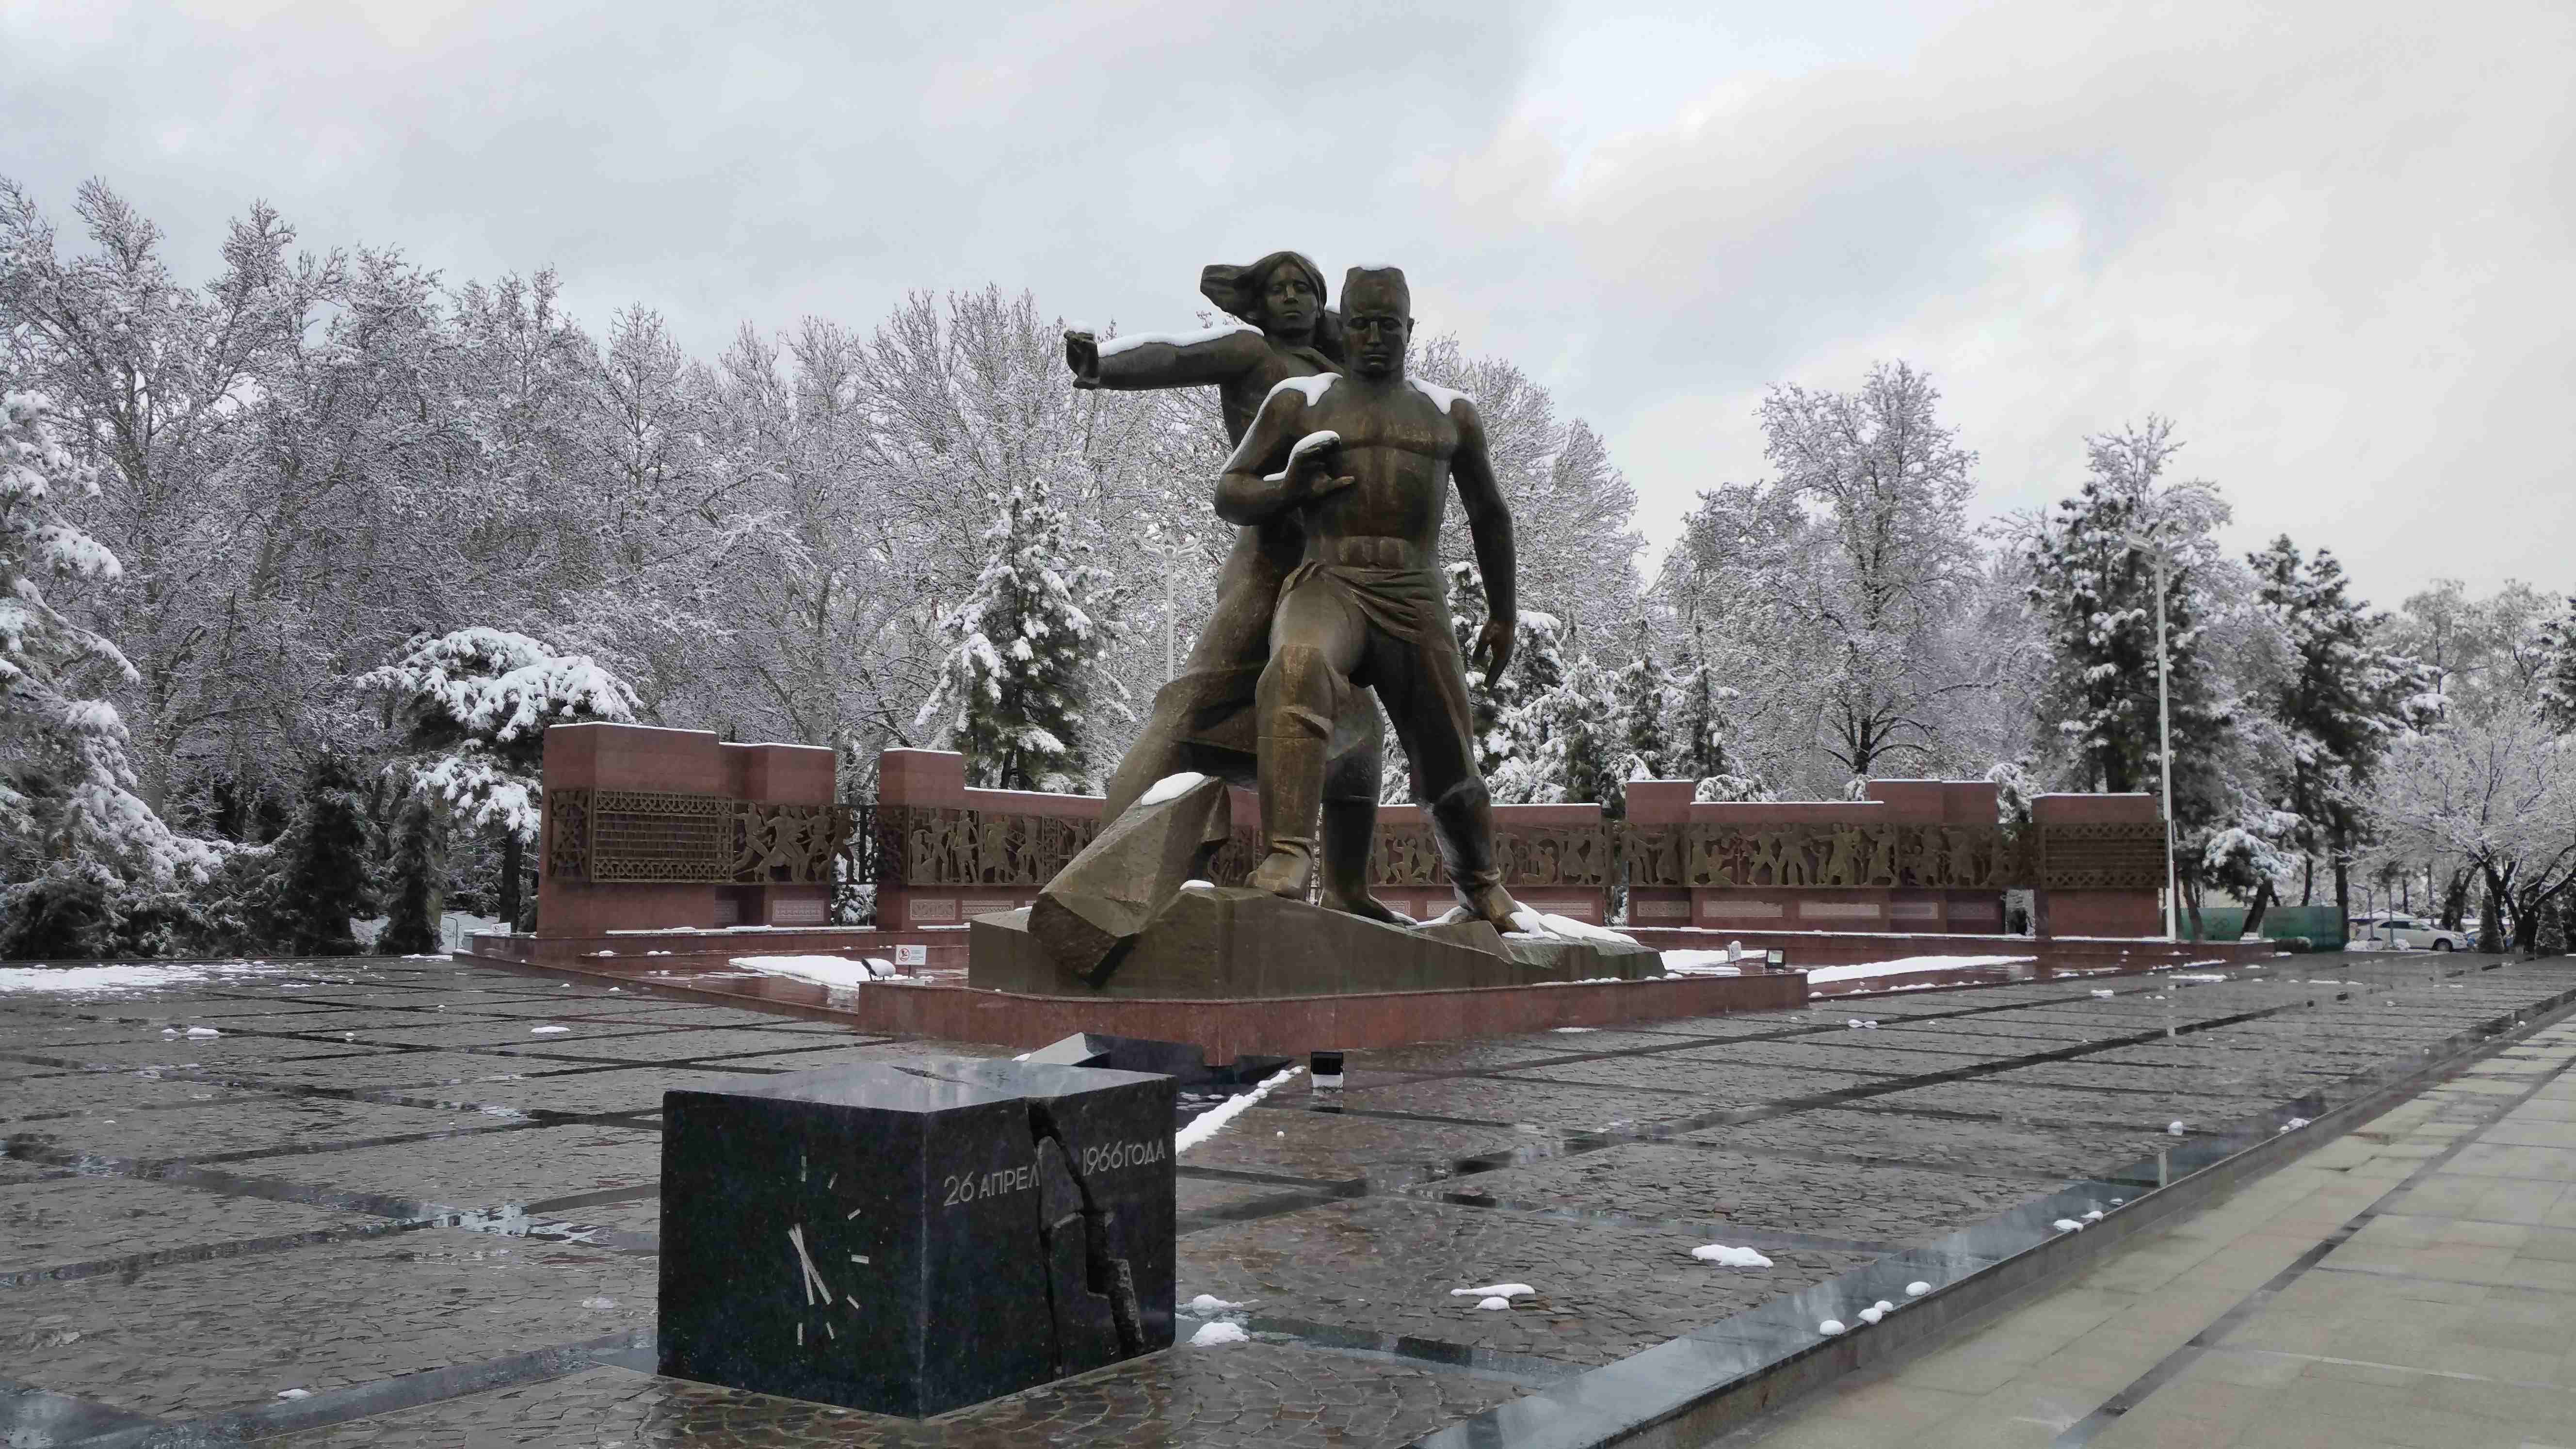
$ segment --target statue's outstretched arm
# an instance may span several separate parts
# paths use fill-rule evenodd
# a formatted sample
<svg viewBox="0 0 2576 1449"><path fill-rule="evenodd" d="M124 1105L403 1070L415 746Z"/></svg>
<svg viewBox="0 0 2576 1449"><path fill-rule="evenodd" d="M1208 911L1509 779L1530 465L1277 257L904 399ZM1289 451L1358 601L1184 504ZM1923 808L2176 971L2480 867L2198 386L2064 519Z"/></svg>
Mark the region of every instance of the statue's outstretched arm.
<svg viewBox="0 0 2576 1449"><path fill-rule="evenodd" d="M1142 390L1226 384L1262 363L1269 348L1258 329L1237 325L1208 331L1177 334L1139 333L1102 342L1083 332L1067 331L1067 360L1077 386L1119 390Z"/></svg>

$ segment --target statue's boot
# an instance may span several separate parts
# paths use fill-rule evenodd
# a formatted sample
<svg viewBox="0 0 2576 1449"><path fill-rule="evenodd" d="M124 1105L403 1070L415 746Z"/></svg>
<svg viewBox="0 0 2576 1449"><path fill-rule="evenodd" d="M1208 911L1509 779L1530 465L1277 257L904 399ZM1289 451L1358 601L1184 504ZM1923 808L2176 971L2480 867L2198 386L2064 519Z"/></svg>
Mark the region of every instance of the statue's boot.
<svg viewBox="0 0 2576 1449"><path fill-rule="evenodd" d="M1316 831L1327 760L1335 682L1328 663L1318 649L1291 645L1276 652L1260 683L1260 730L1257 793L1269 855L1250 873L1249 886L1290 899L1305 900L1312 882L1317 851Z"/></svg>
<svg viewBox="0 0 2576 1449"><path fill-rule="evenodd" d="M1523 908L1504 888L1493 848L1493 817L1489 791L1481 780L1471 778L1446 791L1429 806L1437 846L1459 902L1477 917L1506 933L1520 928L1514 918Z"/></svg>
<svg viewBox="0 0 2576 1449"><path fill-rule="evenodd" d="M1376 825L1384 762L1383 730L1375 699L1362 689L1341 694L1335 732L1330 741L1322 813L1320 902L1328 908L1391 924L1405 924L1404 919L1373 897L1368 890L1369 871L1376 844Z"/></svg>
<svg viewBox="0 0 2576 1449"><path fill-rule="evenodd" d="M1376 834L1377 803L1375 799L1325 799L1322 809L1322 904L1339 911L1392 924L1404 924L1403 919L1368 892L1367 877Z"/></svg>

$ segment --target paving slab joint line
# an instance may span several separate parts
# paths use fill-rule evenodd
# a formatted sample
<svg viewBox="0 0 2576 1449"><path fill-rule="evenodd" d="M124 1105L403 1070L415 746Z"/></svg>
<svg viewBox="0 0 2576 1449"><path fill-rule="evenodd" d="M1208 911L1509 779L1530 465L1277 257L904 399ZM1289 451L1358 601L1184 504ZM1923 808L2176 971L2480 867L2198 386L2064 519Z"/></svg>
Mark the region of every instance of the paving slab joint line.
<svg viewBox="0 0 2576 1449"><path fill-rule="evenodd" d="M485 1392L560 1378L598 1367L649 1365L656 1333L649 1327L487 1361L429 1370L318 1393L309 1398L232 1410L191 1420L140 1425L66 1442L61 1449L212 1449L390 1413Z"/></svg>
<svg viewBox="0 0 2576 1449"><path fill-rule="evenodd" d="M1663 1358L1716 1357L1710 1329L1650 1348L1556 1388L1496 1407L1413 1440L1412 1449L1677 1449L1683 1446L1742 1443L1781 1410L1863 1370L1890 1370L1928 1354L2061 1286L2069 1274L2107 1256L2127 1238L2210 1204L2339 1138L2351 1128L2576 1014L2576 990L2571 988L2491 1019L2492 1035L2322 1113L2302 1130L2280 1132L2119 1208L2081 1232L2064 1232L1972 1272L1865 1330L1808 1344L1792 1353L1690 1387L1673 1381L1699 1366L1645 1362ZM1640 1404L1660 1397L1670 1406L1641 1416Z"/></svg>

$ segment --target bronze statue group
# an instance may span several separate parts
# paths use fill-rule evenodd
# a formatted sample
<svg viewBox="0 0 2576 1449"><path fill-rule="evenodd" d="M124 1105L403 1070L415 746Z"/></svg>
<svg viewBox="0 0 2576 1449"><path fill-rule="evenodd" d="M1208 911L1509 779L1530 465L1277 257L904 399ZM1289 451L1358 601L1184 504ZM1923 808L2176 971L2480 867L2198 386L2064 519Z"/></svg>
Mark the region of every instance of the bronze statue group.
<svg viewBox="0 0 2576 1449"><path fill-rule="evenodd" d="M1345 275L1340 312L1330 310L1322 272L1301 254L1278 251L1247 266L1208 266L1200 290L1237 324L1189 336L1145 335L1102 342L1084 331L1064 335L1075 387L1125 389L1215 386L1234 451L1215 487L1215 511L1240 528L1219 578L1216 603L1182 671L1158 693L1147 723L1108 786L1105 816L1113 820L1165 776L1194 771L1257 788L1266 854L1249 881L1258 889L1385 921L1397 918L1366 890L1383 759L1379 704L1393 725L1459 903L1500 931L1525 930L1532 919L1501 886L1488 789L1478 770L1465 671L1442 588L1438 540L1453 484L1461 501L1491 609L1473 651L1489 681L1509 665L1515 626L1513 532L1473 399L1406 376L1412 321L1407 279L1394 267L1355 267Z"/></svg>

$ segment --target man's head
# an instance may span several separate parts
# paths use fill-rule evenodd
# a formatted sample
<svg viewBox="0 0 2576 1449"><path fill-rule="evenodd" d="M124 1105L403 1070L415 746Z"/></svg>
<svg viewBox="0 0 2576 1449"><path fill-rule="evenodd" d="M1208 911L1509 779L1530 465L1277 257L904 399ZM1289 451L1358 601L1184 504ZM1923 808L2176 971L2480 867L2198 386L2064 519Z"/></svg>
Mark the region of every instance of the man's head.
<svg viewBox="0 0 2576 1449"><path fill-rule="evenodd" d="M1201 292L1224 311L1275 336L1302 344L1312 335L1325 306L1325 290L1319 267L1294 251L1279 251L1241 268L1216 265L1203 269Z"/></svg>
<svg viewBox="0 0 2576 1449"><path fill-rule="evenodd" d="M1400 375L1411 328L1409 285L1399 268L1362 266L1348 269L1343 291L1343 329L1352 371L1365 378Z"/></svg>

